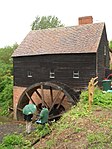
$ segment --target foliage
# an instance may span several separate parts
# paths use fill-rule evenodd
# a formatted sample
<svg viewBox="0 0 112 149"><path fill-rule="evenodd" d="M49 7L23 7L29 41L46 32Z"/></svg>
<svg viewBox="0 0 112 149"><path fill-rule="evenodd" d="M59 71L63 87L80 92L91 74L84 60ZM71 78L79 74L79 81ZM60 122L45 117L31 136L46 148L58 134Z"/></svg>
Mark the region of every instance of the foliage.
<svg viewBox="0 0 112 149"><path fill-rule="evenodd" d="M88 142L88 147L86 148L90 149L93 148L102 149L106 147L107 148L111 148L112 147L111 138L112 136L111 135L109 136L108 134L100 133L91 133L87 135L87 137L89 144ZM107 144L108 142L108 146Z"/></svg>
<svg viewBox="0 0 112 149"><path fill-rule="evenodd" d="M59 19L57 17L53 16L43 16L41 17L37 16L35 20L35 22L34 20L31 26L31 29L34 30L44 29L51 28L61 27L65 25L61 24L61 20L60 22Z"/></svg>
<svg viewBox="0 0 112 149"><path fill-rule="evenodd" d="M30 139L30 142L35 142L35 138L37 140L44 136L44 135L51 134L49 138L48 136L45 142L45 148L54 148L58 146L56 145L60 145L59 147L60 149L63 145L68 146L72 144L81 145L79 148L89 148L87 149L94 148L111 148L112 146L111 140L112 136L112 121L110 113L111 113L111 109L106 109L109 105L104 103L103 107L100 107L100 111L96 111L99 110L99 104L102 102L98 99L102 96L106 95L108 94L103 94L101 90L97 88L96 87L94 97L96 101L94 101L94 107L97 107L96 109L89 111L88 108L88 91L84 91L81 93L81 97L80 101L77 105L72 107L69 111L64 114L63 115L60 120L56 122L52 121L52 125L49 126L48 124L44 125L36 125L36 130L26 137L26 141L28 137L29 141ZM21 148L23 149L28 146L23 144L25 143L20 143L22 144ZM84 138L84 144L82 144L81 140L83 140ZM43 149L43 146L40 140L40 144ZM104 105L106 105L105 108L104 107L103 109ZM10 149L11 148L6 148L6 149ZM37 147L38 149L38 145L37 143ZM15 145L13 145L16 149ZM18 148L19 146L20 145L17 145ZM4 145L4 149L5 149L5 147ZM104 99L101 100L103 101ZM95 105L97 104L98 106ZM105 112L107 111L108 113Z"/></svg>
<svg viewBox="0 0 112 149"><path fill-rule="evenodd" d="M47 134L50 134L51 131L48 124L44 124L46 125L38 125L36 130L36 134L37 133L39 138L42 137Z"/></svg>
<svg viewBox="0 0 112 149"><path fill-rule="evenodd" d="M102 90L98 89L100 88L95 88L93 102L92 104L94 105L98 105L104 107L112 108L112 93L103 93ZM86 103L87 103L88 99L88 91L83 91L81 95L81 99L83 99L83 102Z"/></svg>
<svg viewBox="0 0 112 149"><path fill-rule="evenodd" d="M109 43L110 52L112 52L112 39Z"/></svg>
<svg viewBox="0 0 112 149"><path fill-rule="evenodd" d="M0 149L13 149L17 148L28 149L29 144L30 145L29 141L26 141L24 140L22 135L12 134L11 135L5 136L3 139L2 143L0 145Z"/></svg>
<svg viewBox="0 0 112 149"><path fill-rule="evenodd" d="M110 64L110 70L112 70L112 64Z"/></svg>
<svg viewBox="0 0 112 149"><path fill-rule="evenodd" d="M7 115L8 113L8 107L12 105L13 84L13 76L12 78L13 68L12 60L11 56L13 52L17 47L18 45L16 44L11 47L11 46L4 47L6 48L1 48L0 51L0 111L1 109L0 115Z"/></svg>
<svg viewBox="0 0 112 149"><path fill-rule="evenodd" d="M111 126L112 121L111 118L107 117L108 115L105 116L104 114L97 114L99 115L94 114L95 110L97 113L97 109L98 107L98 110L100 106L98 105L101 105L100 111L101 110L103 112L111 110L112 109L105 109L108 107L110 107L109 103L105 102L105 100L107 97L107 94L105 94L98 88L95 89L95 90L93 106L95 107L93 112L92 109L90 112L88 109L88 91L84 91L81 93L81 97L80 102L76 105L78 106L73 106L69 111L64 114L63 115L60 120L55 123L53 123L51 128L53 133L50 136L50 138L46 140L45 144L45 148L54 148L58 145L58 141L61 142L59 147L66 146L66 147L70 145L68 144L74 144L75 142L76 146L78 143L83 146L78 147L80 148L100 148L106 148L107 145L109 149L110 148L112 147L111 139L112 133L111 128L112 130L112 124ZM85 141L85 144L81 144L82 137ZM77 137L79 139L79 143L77 140ZM109 96L112 96L111 94L108 94ZM102 95L103 98L101 99L100 99ZM70 139L73 141L72 143L70 140ZM111 99L109 98L108 98L109 100ZM102 108L105 107L107 107L106 108ZM108 133L109 131L109 135ZM72 138L73 136L73 140ZM67 142L67 146L66 144Z"/></svg>
<svg viewBox="0 0 112 149"><path fill-rule="evenodd" d="M13 83L12 79L7 77L1 84L5 84L6 81L6 85L2 87L4 87L4 88L1 93L0 96L0 102L2 107L1 108L2 110L1 115L7 115L8 113L8 109L12 104L12 100L13 94L12 96L13 92L13 85L12 81Z"/></svg>
<svg viewBox="0 0 112 149"><path fill-rule="evenodd" d="M11 56L13 52L17 47L18 46L16 42L13 46L9 46L2 48L0 48L0 62L7 64L11 64L12 63L12 59Z"/></svg>
<svg viewBox="0 0 112 149"><path fill-rule="evenodd" d="M46 143L47 147L46 149L48 148L49 149L55 144L55 140L53 138L52 140L48 140Z"/></svg>

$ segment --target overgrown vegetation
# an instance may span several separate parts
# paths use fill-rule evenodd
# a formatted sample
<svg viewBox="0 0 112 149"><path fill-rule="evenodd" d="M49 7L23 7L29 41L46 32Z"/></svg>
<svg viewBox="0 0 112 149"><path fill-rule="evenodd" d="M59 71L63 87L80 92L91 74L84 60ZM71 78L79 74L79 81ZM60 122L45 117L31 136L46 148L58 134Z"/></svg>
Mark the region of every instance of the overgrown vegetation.
<svg viewBox="0 0 112 149"><path fill-rule="evenodd" d="M112 39L109 43L109 47L111 53L112 51Z"/></svg>
<svg viewBox="0 0 112 149"><path fill-rule="evenodd" d="M84 91L81 95L81 99L77 106L72 107L72 109L63 115L63 116L58 122L53 124L51 128L52 129L52 133L48 139L47 138L45 143L44 141L42 148L41 148L41 144L38 143L37 145L39 149L61 148L75 148L75 147L83 149L87 148L88 149L100 149L100 148L104 149L106 148L111 149L112 147L112 116L111 118L110 114L112 111L112 94L110 93L105 93L105 94L98 88L95 89L94 100L92 105L92 109L90 112L88 109L88 91ZM104 114L103 115L101 114L100 116L100 112ZM96 114L98 111L98 115Z"/></svg>
<svg viewBox="0 0 112 149"><path fill-rule="evenodd" d="M13 52L17 47L18 45L16 44L11 47L12 46L10 46L3 48L0 49L0 115L7 115L8 113L8 107L12 105L12 95L13 91L12 93L13 85L13 65L11 56Z"/></svg>
<svg viewBox="0 0 112 149"><path fill-rule="evenodd" d="M7 147L9 149L11 144L12 149L16 147L16 148L27 149L32 144L37 140L40 140L41 137L47 134L48 134L46 139L42 142L42 140L35 145L34 148L42 149L59 148L75 148L75 147L83 149L101 149L99 148L104 149L106 148L111 149L112 147L112 102L111 97L112 97L111 93L105 93L105 94L98 88L95 89L93 104L92 102L92 108L90 112L88 109L88 91L84 91L82 92L80 98L80 102L76 105L78 106L73 106L69 111L62 116L60 120L56 122L52 122L52 124L50 127L47 123L45 126L41 125L34 124L36 129L29 135L23 136L19 135L20 139L17 144L15 142L17 141L10 138L13 138L13 134L8 137L6 142L4 139L0 147ZM10 145L6 143L10 141ZM19 138L14 137L17 139Z"/></svg>
<svg viewBox="0 0 112 149"><path fill-rule="evenodd" d="M93 105L98 105L102 107L109 108L111 109L112 107L112 93L105 92L107 93L101 92L103 91L98 88L95 88L94 97L93 101ZM81 98L83 99L83 103L87 103L88 99L88 91L84 91L83 93L82 91Z"/></svg>
<svg viewBox="0 0 112 149"><path fill-rule="evenodd" d="M41 137L47 135L45 134L50 134L51 131L49 125L47 123L44 127L44 125L37 125L37 127L36 131L35 131L38 137L41 138Z"/></svg>
<svg viewBox="0 0 112 149"><path fill-rule="evenodd" d="M11 135L5 136L1 144L0 145L0 149L21 149L19 148L24 149L28 149L30 145L30 142L24 139L22 135L12 134Z"/></svg>

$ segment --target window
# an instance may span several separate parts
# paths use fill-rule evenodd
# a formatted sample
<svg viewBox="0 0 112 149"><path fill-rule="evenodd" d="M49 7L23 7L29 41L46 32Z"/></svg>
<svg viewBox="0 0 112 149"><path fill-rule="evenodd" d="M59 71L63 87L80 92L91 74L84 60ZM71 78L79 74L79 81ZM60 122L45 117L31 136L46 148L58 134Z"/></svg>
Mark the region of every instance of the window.
<svg viewBox="0 0 112 149"><path fill-rule="evenodd" d="M32 72L28 71L27 73L27 77L32 77Z"/></svg>
<svg viewBox="0 0 112 149"><path fill-rule="evenodd" d="M106 46L104 46L104 55L106 55Z"/></svg>
<svg viewBox="0 0 112 149"><path fill-rule="evenodd" d="M50 78L55 78L55 73L52 69L52 71L50 71Z"/></svg>
<svg viewBox="0 0 112 149"><path fill-rule="evenodd" d="M73 78L79 78L79 71L75 72L77 71L73 71Z"/></svg>

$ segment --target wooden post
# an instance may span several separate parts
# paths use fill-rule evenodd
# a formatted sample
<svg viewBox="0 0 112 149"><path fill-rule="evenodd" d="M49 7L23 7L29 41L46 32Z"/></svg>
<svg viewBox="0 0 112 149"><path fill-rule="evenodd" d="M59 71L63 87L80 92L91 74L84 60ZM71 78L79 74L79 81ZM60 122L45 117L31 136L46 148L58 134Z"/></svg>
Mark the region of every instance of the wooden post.
<svg viewBox="0 0 112 149"><path fill-rule="evenodd" d="M91 106L93 101L94 91L94 89L96 85L98 82L99 81L95 81L99 78L97 77L93 78L92 78L89 83L88 87L88 91L89 99L88 97L89 105L89 110L91 110Z"/></svg>

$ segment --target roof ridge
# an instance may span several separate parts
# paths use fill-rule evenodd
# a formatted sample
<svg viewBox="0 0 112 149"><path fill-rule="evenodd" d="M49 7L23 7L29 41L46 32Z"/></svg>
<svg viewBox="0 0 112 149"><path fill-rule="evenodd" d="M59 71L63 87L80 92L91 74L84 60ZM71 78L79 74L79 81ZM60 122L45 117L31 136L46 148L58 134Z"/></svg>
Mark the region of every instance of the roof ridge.
<svg viewBox="0 0 112 149"><path fill-rule="evenodd" d="M80 27L89 26L97 24L106 24L103 22L96 22L98 23L85 24L78 25L68 26L59 27L49 28L36 30L32 30L29 32L38 32L49 31L53 31L59 29L65 29L66 27L66 29L74 27Z"/></svg>

